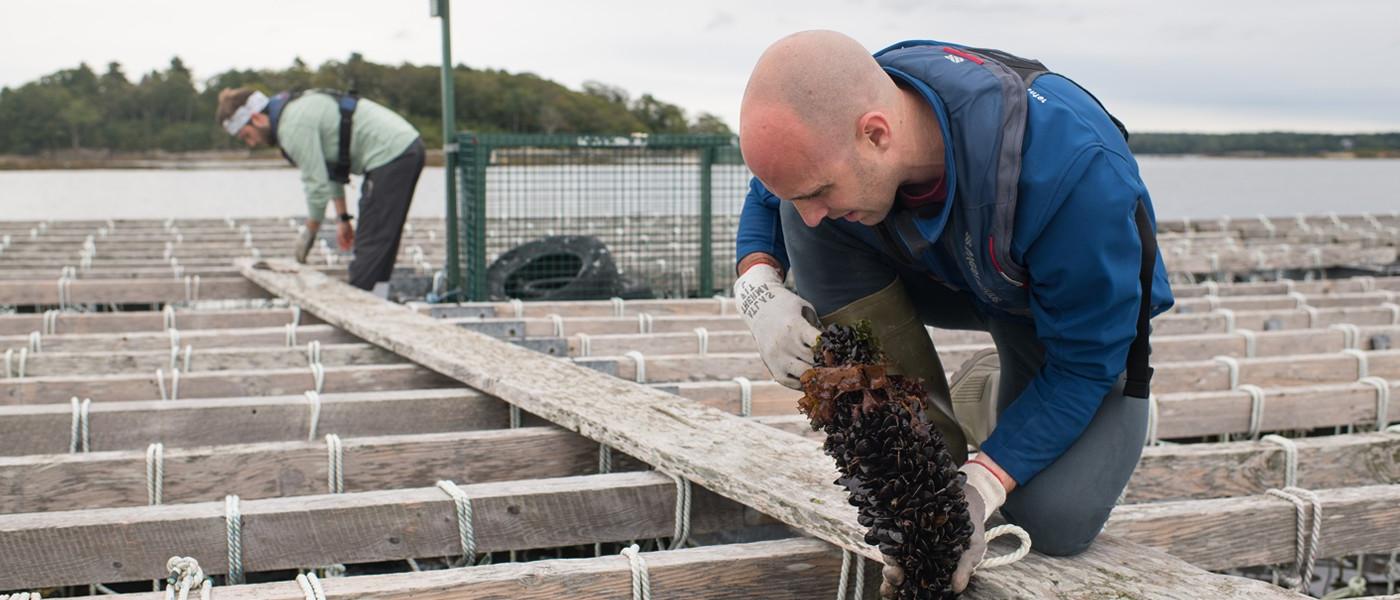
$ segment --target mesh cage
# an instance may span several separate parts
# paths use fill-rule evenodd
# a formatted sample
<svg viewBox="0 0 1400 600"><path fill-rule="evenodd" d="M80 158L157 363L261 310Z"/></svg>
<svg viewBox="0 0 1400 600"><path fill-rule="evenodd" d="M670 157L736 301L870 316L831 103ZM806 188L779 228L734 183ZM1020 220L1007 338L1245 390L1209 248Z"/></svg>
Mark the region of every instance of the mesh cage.
<svg viewBox="0 0 1400 600"><path fill-rule="evenodd" d="M498 135L465 133L458 138L458 233L463 292L471 300L501 299L544 300L709 296L731 284L733 277L735 231L749 178L734 137L706 135L652 136Z"/></svg>

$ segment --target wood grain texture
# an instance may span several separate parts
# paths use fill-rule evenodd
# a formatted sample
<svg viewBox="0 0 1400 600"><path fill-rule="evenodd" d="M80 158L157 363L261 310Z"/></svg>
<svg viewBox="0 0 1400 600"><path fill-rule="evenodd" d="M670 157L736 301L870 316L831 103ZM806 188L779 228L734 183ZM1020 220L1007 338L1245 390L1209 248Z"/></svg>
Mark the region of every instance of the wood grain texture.
<svg viewBox="0 0 1400 600"><path fill-rule="evenodd" d="M1296 513L1293 504L1280 498L1260 495L1238 498L1195 500L1121 506L1115 509L1104 531L1167 552L1206 570L1291 562L1295 557ZM1396 548L1400 538L1400 484L1315 490L1322 503L1323 513L1318 558L1324 558L1361 553L1388 552ZM1311 528L1311 515L1306 526Z"/></svg>
<svg viewBox="0 0 1400 600"><path fill-rule="evenodd" d="M187 302L185 281L172 278L160 278L147 280L72 280L69 289L69 303L152 303ZM58 304L59 291L56 277L52 279L27 281L0 281L0 304L28 305L43 304ZM202 278L198 297L204 299L252 299L269 297L266 291L240 278Z"/></svg>
<svg viewBox="0 0 1400 600"><path fill-rule="evenodd" d="M157 369L172 369L172 353L167 349L151 351L42 352L27 357L26 377L136 373L152 373ZM308 361L306 346L287 347L283 345L233 348L204 348L192 344L183 345L173 365L188 374L236 370L271 370L282 369ZM401 363L401 358L368 343L321 345L320 363L327 368L360 365L377 365ZM185 347L189 348L189 369L185 370Z"/></svg>
<svg viewBox="0 0 1400 600"><path fill-rule="evenodd" d="M0 590L98 582L149 579L165 576L164 562L172 555L193 556L208 574L227 572L224 506L223 501L146 507L0 515ZM243 564L247 572L460 554L455 508L449 496L436 487L391 490L251 500L241 502ZM667 536L674 532L676 486L670 478L654 471L460 485L471 501L478 552L550 547ZM759 523L762 516L702 489L693 488L691 532L700 533Z"/></svg>
<svg viewBox="0 0 1400 600"><path fill-rule="evenodd" d="M587 475L598 472L598 444L571 433L548 427L529 427L516 429L353 438L342 438L344 491L351 492L431 486L441 478L466 483ZM216 501L231 493L247 499L329 494L327 444L319 436L316 440L165 449L164 454L163 500L165 504ZM14 457L0 457L0 513L44 512L147 505L146 450L136 450ZM638 464L619 454L615 456L614 471L626 471Z"/></svg>
<svg viewBox="0 0 1400 600"><path fill-rule="evenodd" d="M137 375L104 375L57 377L41 377L0 380L0 404L14 405L18 404L67 403L71 397L91 398L94 402L157 399L161 398L155 372ZM228 371L181 373L178 398L284 395L301 393L314 388L310 369L303 364L300 368L269 370ZM454 386L455 382L412 364L401 365L326 367L323 393L349 392ZM171 384L171 372L164 373L168 394Z"/></svg>
<svg viewBox="0 0 1400 600"><path fill-rule="evenodd" d="M264 397L94 402L90 408L90 448L94 451L145 449L152 442L161 442L168 448L280 441L298 441L308 439L312 406L303 394ZM508 424L507 404L471 389L453 388L322 394L317 433L335 432L343 437L431 433L503 428ZM71 408L64 404L0 406L0 456L67 453L71 435Z"/></svg>
<svg viewBox="0 0 1400 600"><path fill-rule="evenodd" d="M131 352L168 350L171 344L171 337L168 331L158 329L154 331L142 331L107 333L45 335L42 340L44 352ZM177 329L180 345L191 345L198 349L285 346L287 334L285 324L274 327L260 327L241 329ZM332 344L357 343L359 339L335 328L323 325L301 325L295 329L296 345L302 348L311 341L320 341L323 345ZM16 348L29 346L29 335L0 337L0 348ZM64 317L60 316L60 324Z"/></svg>
<svg viewBox="0 0 1400 600"><path fill-rule="evenodd" d="M56 332L61 335L142 332L164 335L165 324L163 312L145 312L85 313L59 313L56 322ZM176 310L176 326L183 331L242 328L281 328L292 320L291 309L269 309L234 310ZM16 338L0 338L0 348L26 344L28 333L43 329L43 314L22 314L0 315L0 336L20 336ZM304 326L321 323L313 315L303 314L300 321Z"/></svg>

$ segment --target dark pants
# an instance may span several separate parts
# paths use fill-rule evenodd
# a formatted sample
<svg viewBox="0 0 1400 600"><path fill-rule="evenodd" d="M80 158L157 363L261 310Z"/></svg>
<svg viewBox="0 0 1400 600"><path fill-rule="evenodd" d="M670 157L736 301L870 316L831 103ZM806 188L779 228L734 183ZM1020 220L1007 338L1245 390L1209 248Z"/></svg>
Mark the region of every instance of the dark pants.
<svg viewBox="0 0 1400 600"><path fill-rule="evenodd" d="M353 259L348 268L350 285L370 291L376 283L390 280L401 240L402 230L405 224L417 182L424 166L425 156L424 146L421 140L416 140L397 158L366 173L362 185Z"/></svg>
<svg viewBox="0 0 1400 600"><path fill-rule="evenodd" d="M886 288L897 276L901 281L925 324L943 329L988 331L994 340L1000 360L998 415L1007 408L1043 367L1045 351L1031 322L989 317L976 306L969 292L954 290L873 247L828 220L813 229L804 225L790 202L783 202L780 210L783 233L799 295L813 304L819 315L827 315L859 299ZM1121 376L1079 439L1051 465L1010 493L1001 511L1005 518L1027 530L1037 551L1051 555L1072 555L1086 550L1101 530L1138 462L1146 434L1148 401L1123 395Z"/></svg>

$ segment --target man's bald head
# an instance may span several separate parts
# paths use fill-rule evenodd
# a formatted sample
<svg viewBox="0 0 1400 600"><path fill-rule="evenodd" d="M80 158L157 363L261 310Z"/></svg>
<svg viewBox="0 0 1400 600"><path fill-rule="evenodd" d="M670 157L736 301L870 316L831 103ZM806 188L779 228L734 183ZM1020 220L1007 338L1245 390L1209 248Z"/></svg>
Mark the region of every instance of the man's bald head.
<svg viewBox="0 0 1400 600"><path fill-rule="evenodd" d="M869 111L887 109L896 101L897 88L876 62L868 50L854 39L835 31L805 31L788 36L771 45L759 59L748 82L741 108L741 138L746 150L753 149L761 154L773 142L794 141L799 134L811 135L815 143L849 145L858 134L857 124L861 116Z"/></svg>

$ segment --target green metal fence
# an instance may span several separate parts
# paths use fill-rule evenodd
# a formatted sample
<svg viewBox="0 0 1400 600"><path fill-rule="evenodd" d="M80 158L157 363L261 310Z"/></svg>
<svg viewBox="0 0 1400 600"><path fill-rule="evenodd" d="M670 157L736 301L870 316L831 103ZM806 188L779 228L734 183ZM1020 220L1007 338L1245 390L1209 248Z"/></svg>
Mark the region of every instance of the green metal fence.
<svg viewBox="0 0 1400 600"><path fill-rule="evenodd" d="M472 300L518 298L525 300L625 297L707 297L729 286L733 278L734 233L749 178L734 137L703 135L663 136L498 135L465 133L458 136L458 255L462 281L448 283Z"/></svg>

